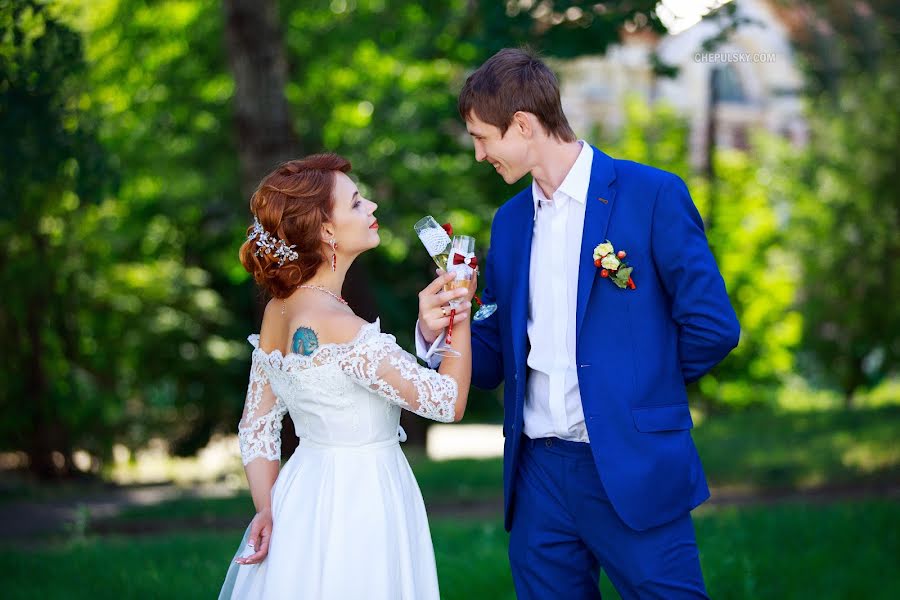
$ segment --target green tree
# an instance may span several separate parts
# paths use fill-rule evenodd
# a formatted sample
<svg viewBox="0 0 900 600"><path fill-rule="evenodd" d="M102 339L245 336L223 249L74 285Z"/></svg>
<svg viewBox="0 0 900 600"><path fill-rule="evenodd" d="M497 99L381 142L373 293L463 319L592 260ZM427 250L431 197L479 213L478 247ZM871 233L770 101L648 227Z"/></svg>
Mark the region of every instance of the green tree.
<svg viewBox="0 0 900 600"><path fill-rule="evenodd" d="M792 217L791 244L802 261L804 285L798 300L804 315L804 364L817 380L839 388L850 406L856 391L872 387L895 370L900 352L900 311L892 300L900 296L900 207L895 182L900 152L900 115L895 102L900 89L897 60L889 60L880 69L845 78L840 85L836 103L827 95L814 102L810 115L811 143L801 159L787 162L808 189L797 197Z"/></svg>
<svg viewBox="0 0 900 600"><path fill-rule="evenodd" d="M218 295L208 288L209 275L184 259L186 230L179 230L171 216L140 203L140 196L155 192L154 181L124 178L131 174L111 147L108 124L95 100L110 88L94 89L79 35L69 24L74 17L59 6L39 1L0 5L1 44L0 117L5 135L0 182L4 197L1 227L0 274L4 288L12 291L0 312L0 329L7 348L15 348L3 365L3 427L4 448L26 449L31 470L44 477L72 473L72 450L83 447L100 459L108 456L116 439L137 446L159 431L187 436L204 412L202 377L196 355L226 366L234 361L233 343L218 335L212 327L226 319ZM109 95L104 97L112 106L122 96Z"/></svg>
<svg viewBox="0 0 900 600"><path fill-rule="evenodd" d="M34 457L32 466L49 465L55 451L65 458L78 446L104 457L115 440L136 447L152 435L166 434L179 454L194 452L218 429L232 432L243 400L249 347L242 339L257 327L253 284L235 257L248 221L246 187L239 158L245 138L236 124L236 85L228 66L223 4L214 0L148 3L143 0L2 2L4 102L3 124L15 144L4 145L4 197L41 199L16 212L3 208L3 283L17 290L0 317L3 335L23 352L7 365L4 407L30 390L53 389L9 425L6 446L20 449L37 437L23 423L52 421L59 429ZM490 169L476 166L456 106L456 95L469 70L499 48L528 42L552 57L599 53L617 39L620 28L659 27L651 1L608 3L600 10L585 2L536 3L530 7L465 1L287 0L278 3L288 79L284 91L299 149L337 151L349 157L366 192L380 204L383 246L361 260L365 272L376 273L372 311L409 346L417 291L431 278L431 263L411 232L412 222L427 212L453 223L458 231L476 234L482 252L487 249L491 214L512 192ZM39 84L47 101L22 100L11 91ZM470 412L499 410L493 393ZM41 375L30 384L20 378L30 368ZM51 249L40 262L36 247Z"/></svg>
<svg viewBox="0 0 900 600"><path fill-rule="evenodd" d="M4 197L0 214L0 281L9 293L0 312L0 327L7 358L0 367L5 384L0 406L8 418L3 420L3 438L13 448L25 448L34 470L44 476L69 469L74 428L89 427L93 410L81 393L85 379L111 384L107 377L92 378L91 371L76 368L81 350L77 322L71 317L80 295L78 260L73 257L72 231L81 225L92 197L103 192L107 172L104 154L97 141L92 123L83 118L77 102L78 76L84 69L79 35L61 23L48 7L39 2L4 3L0 4L0 125L5 137L0 156L0 184Z"/></svg>

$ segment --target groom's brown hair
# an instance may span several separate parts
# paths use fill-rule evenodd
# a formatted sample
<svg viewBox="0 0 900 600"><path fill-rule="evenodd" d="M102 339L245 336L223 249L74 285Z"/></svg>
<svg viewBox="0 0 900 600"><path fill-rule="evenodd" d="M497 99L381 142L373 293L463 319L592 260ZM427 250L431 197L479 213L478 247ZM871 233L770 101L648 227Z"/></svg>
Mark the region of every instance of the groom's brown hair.
<svg viewBox="0 0 900 600"><path fill-rule="evenodd" d="M502 138L512 123L514 115L518 110L534 114L548 133L563 142L572 142L577 140L562 109L558 80L551 70L531 50L507 48L499 51L468 77L459 95L458 108L460 115L465 121L474 113L479 119L500 129Z"/></svg>

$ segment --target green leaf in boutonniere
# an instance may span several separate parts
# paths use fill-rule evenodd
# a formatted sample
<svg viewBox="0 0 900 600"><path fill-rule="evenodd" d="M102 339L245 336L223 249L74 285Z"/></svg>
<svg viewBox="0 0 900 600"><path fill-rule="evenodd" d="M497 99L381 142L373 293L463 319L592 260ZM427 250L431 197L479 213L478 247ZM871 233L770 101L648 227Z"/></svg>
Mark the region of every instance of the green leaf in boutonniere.
<svg viewBox="0 0 900 600"><path fill-rule="evenodd" d="M633 267L624 267L617 270L615 275L613 278L613 282L619 287L623 289L627 287L628 280L633 269Z"/></svg>

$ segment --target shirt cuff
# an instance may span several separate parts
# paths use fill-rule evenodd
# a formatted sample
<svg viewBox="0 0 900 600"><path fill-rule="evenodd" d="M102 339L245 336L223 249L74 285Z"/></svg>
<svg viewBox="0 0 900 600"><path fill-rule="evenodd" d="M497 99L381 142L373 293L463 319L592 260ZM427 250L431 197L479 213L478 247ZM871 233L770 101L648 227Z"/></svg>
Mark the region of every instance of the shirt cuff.
<svg viewBox="0 0 900 600"><path fill-rule="evenodd" d="M416 350L417 355L420 359L424 360L429 367L435 369L441 364L442 357L435 352L444 346L445 332L441 332L434 342L429 347L421 331L419 322L417 321L415 330Z"/></svg>

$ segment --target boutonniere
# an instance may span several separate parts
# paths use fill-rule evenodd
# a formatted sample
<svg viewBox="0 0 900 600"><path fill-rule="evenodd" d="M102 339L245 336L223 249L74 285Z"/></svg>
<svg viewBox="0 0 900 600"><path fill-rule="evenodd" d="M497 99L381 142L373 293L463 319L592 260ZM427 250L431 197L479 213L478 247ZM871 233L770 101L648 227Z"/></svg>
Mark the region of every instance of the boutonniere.
<svg viewBox="0 0 900 600"><path fill-rule="evenodd" d="M608 278L619 287L623 289L637 289L631 275L633 268L624 261L627 253L623 250L615 251L612 244L607 240L596 246L593 252L593 257L595 266L601 269L601 277Z"/></svg>

